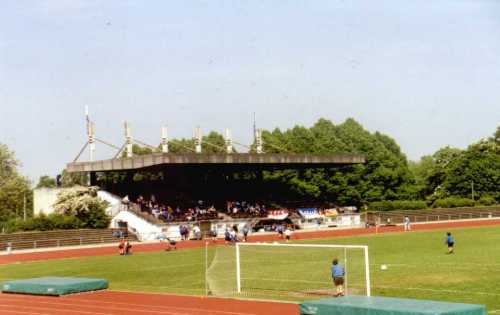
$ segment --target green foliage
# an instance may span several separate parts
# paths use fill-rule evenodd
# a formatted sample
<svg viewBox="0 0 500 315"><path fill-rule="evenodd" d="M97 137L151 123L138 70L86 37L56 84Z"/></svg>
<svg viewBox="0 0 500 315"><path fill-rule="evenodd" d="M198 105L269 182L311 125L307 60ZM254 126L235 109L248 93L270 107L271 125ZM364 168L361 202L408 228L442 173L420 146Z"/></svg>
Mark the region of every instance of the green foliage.
<svg viewBox="0 0 500 315"><path fill-rule="evenodd" d="M428 208L427 203L423 201L413 200L395 200L393 201L382 201L374 202L370 203L369 208L370 210L379 211L407 210L419 210Z"/></svg>
<svg viewBox="0 0 500 315"><path fill-rule="evenodd" d="M32 210L33 195L32 193L29 180L18 173L17 168L19 164L15 157L14 153L8 149L6 145L0 143L0 221L6 221L13 218L23 216L24 208L26 205L27 214L31 216Z"/></svg>
<svg viewBox="0 0 500 315"><path fill-rule="evenodd" d="M55 179L50 177L51 176L44 175L39 178L39 181L36 187L37 188L55 188L56 186L56 181Z"/></svg>
<svg viewBox="0 0 500 315"><path fill-rule="evenodd" d="M263 179L289 187L291 200L304 199L310 199L335 202L342 205L361 205L372 201L402 199L412 199L416 197L415 191L412 187L414 180L408 166L408 161L395 141L389 137L377 132L373 134L367 131L357 122L352 118L339 125L334 125L330 120L321 119L311 128L297 126L284 132L279 129L263 132L264 151L268 153L288 152L293 153L311 153L320 154L343 153L354 153L366 155L367 160L366 164L339 168L308 169L300 171L278 171L266 173Z"/></svg>
<svg viewBox="0 0 500 315"><path fill-rule="evenodd" d="M443 191L441 186L447 175L448 170L451 163L462 154L462 150L456 148L444 147L431 156L424 156L419 163L412 165L411 169L415 177L419 198L426 198L426 197L432 201L436 199L443 198L448 195Z"/></svg>
<svg viewBox="0 0 500 315"><path fill-rule="evenodd" d="M49 215L42 214L36 217L29 218L25 221L21 219L17 218L4 222L0 224L0 229L3 229L5 233L10 233L22 231L43 231L63 229L77 229L83 226L81 221L77 218L78 217L53 213Z"/></svg>
<svg viewBox="0 0 500 315"><path fill-rule="evenodd" d="M70 173L65 170L64 169L61 175L61 186L65 188L77 186L87 186L89 180L88 175L89 177L88 173L83 172L79 173Z"/></svg>
<svg viewBox="0 0 500 315"><path fill-rule="evenodd" d="M176 140L171 140L169 144L169 152L174 153L193 153L195 149L194 139L174 139Z"/></svg>
<svg viewBox="0 0 500 315"><path fill-rule="evenodd" d="M439 150L432 156L426 156L421 159L419 163L415 163L410 168L416 179L416 188L420 198L425 198L431 202L453 196L472 199L472 191L474 190L474 199L481 198L484 196L493 198L500 203L500 127L498 127L494 135L488 139L482 140L469 146L466 150L462 150L446 147Z"/></svg>
<svg viewBox="0 0 500 315"><path fill-rule="evenodd" d="M216 132L212 131L207 136L203 136L202 143L202 152L207 154L214 153L225 153L226 151L225 145L225 141L224 137L220 134Z"/></svg>
<svg viewBox="0 0 500 315"><path fill-rule="evenodd" d="M443 181L443 187L452 195L454 195L472 198L472 182L474 186L475 197L480 196L489 196L493 197L500 203L500 144L492 141L488 141L484 140L470 146L466 151L451 162L449 166L445 177Z"/></svg>
<svg viewBox="0 0 500 315"><path fill-rule="evenodd" d="M98 188L94 187L86 188L77 188L60 193L56 202L54 208L57 213L78 218L81 222L81 228L105 228L109 226L110 220L109 216L107 215L105 211L109 204L105 201L100 199L97 195Z"/></svg>
<svg viewBox="0 0 500 315"><path fill-rule="evenodd" d="M456 197L447 197L449 198L439 199L435 200L433 204L432 205L433 208L445 208L466 207L472 207L476 204L475 203L472 199Z"/></svg>
<svg viewBox="0 0 500 315"><path fill-rule="evenodd" d="M495 133L494 134L492 138L490 138L491 141L496 143L496 144L500 145L500 126L498 126Z"/></svg>
<svg viewBox="0 0 500 315"><path fill-rule="evenodd" d="M489 206L497 204L497 202L494 197L488 196L482 196L477 202L476 200L476 205L487 206Z"/></svg>
<svg viewBox="0 0 500 315"><path fill-rule="evenodd" d="M133 155L147 155L157 151L158 150L153 150L152 148L145 146L141 146L137 144L134 143L132 146L132 151ZM121 155L122 158L126 158L127 156L127 152L125 151L123 151Z"/></svg>

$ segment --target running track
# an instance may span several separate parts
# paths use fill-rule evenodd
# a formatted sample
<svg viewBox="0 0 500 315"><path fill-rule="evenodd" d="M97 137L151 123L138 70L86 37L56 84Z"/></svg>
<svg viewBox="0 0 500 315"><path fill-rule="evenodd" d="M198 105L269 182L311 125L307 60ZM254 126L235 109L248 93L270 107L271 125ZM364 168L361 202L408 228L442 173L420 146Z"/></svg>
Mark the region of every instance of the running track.
<svg viewBox="0 0 500 315"><path fill-rule="evenodd" d="M107 315L121 314L148 315L254 315L277 314L299 314L298 304L250 301L230 299L180 296L165 294L152 294L109 291L96 292L59 297L27 296L22 295L0 294L0 314L13 315L84 315L88 314ZM118 250L114 247L106 247L16 254L0 256L0 264L6 264L19 262L106 255L116 255ZM448 222L424 224L413 224L413 230L431 230L453 228L500 225L500 220L478 220L474 221ZM374 228L368 229L355 229L320 231L295 233L293 239L305 239L363 235L376 233ZM165 244L139 244L134 246L134 252L147 252L164 250ZM188 241L179 243L178 249L200 247L205 245L203 241ZM249 241L274 241L279 239L273 235L251 237ZM401 232L402 227L380 227L379 233Z"/></svg>

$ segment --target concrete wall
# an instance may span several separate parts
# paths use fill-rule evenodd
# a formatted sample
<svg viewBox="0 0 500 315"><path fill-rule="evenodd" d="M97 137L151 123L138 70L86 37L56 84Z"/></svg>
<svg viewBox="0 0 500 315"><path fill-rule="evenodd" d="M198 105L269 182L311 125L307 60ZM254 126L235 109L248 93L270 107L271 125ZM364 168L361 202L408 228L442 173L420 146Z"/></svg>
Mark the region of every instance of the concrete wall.
<svg viewBox="0 0 500 315"><path fill-rule="evenodd" d="M39 215L43 213L47 215L54 212L53 206L57 200L59 193L73 189L71 188L38 188L34 190L34 216ZM107 192L103 191L99 191L98 196L102 199L110 203L110 207L105 211L111 216L116 215L120 210L121 202L120 198Z"/></svg>
<svg viewBox="0 0 500 315"><path fill-rule="evenodd" d="M53 206L57 199L58 194L64 190L63 188L38 188L34 190L34 197L33 204L34 208L33 208L35 217L36 216L42 213L47 214L54 212Z"/></svg>
<svg viewBox="0 0 500 315"><path fill-rule="evenodd" d="M122 210L116 214L113 218L111 222L111 227L118 228L119 226L118 222L126 222L130 231L137 235L138 239L141 241L150 241L158 239L158 237L162 232L162 227L153 224L147 221L133 213L129 211Z"/></svg>

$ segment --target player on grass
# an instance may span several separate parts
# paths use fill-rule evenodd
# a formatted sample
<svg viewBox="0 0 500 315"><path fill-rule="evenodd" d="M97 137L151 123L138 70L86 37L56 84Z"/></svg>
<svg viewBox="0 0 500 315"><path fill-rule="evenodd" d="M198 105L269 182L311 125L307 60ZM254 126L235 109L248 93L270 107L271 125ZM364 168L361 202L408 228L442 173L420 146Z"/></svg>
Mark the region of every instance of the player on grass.
<svg viewBox="0 0 500 315"><path fill-rule="evenodd" d="M448 254L453 254L454 252L454 245L455 241L454 238L450 232L447 232L446 245L447 243L448 249Z"/></svg>
<svg viewBox="0 0 500 315"><path fill-rule="evenodd" d="M333 282L335 286L336 290L334 297L344 296L345 295L344 290L344 283L345 271L343 267L338 263L338 259L336 258L335 258L332 263L331 273L332 275Z"/></svg>

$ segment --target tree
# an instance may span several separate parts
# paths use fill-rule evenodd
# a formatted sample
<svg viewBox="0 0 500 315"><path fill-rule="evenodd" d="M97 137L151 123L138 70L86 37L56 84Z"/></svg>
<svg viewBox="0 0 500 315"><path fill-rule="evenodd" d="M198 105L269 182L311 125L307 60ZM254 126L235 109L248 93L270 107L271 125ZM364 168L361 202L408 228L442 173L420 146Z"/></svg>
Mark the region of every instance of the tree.
<svg viewBox="0 0 500 315"><path fill-rule="evenodd" d="M27 215L31 215L32 211L32 193L29 180L18 173L17 168L20 165L15 156L14 152L10 151L6 145L0 143L0 221L5 221L14 217L23 218L25 208L27 211Z"/></svg>
<svg viewBox="0 0 500 315"><path fill-rule="evenodd" d="M56 181L55 179L50 177L51 176L44 175L39 178L39 181L36 187L37 188L55 188L56 186Z"/></svg>
<svg viewBox="0 0 500 315"><path fill-rule="evenodd" d="M203 137L202 142L202 152L205 153L224 153L226 152L225 141L224 137L220 134L216 132L212 131L208 135Z"/></svg>
<svg viewBox="0 0 500 315"><path fill-rule="evenodd" d="M500 144L500 126L498 126L496 130L496 131L491 139L491 141L496 142L494 143Z"/></svg>
<svg viewBox="0 0 500 315"><path fill-rule="evenodd" d="M474 186L476 200L481 197L493 197L500 203L500 144L492 138L488 140L483 140L471 145L460 155L450 163L449 168L443 181L443 187L452 195L467 198L472 198L472 183Z"/></svg>
<svg viewBox="0 0 500 315"><path fill-rule="evenodd" d="M405 198L412 199L416 197L413 176L409 169L408 163L406 158L395 141L389 137L380 133L371 134L352 118L337 126L327 119L320 119L313 127L307 128L300 126L284 131L277 129L263 132L264 152L275 153L279 152L328 154L337 153L356 153L365 155L367 159L366 164L338 168L313 168L302 170L294 170L266 172L264 176L264 180L288 187L290 200L305 199L336 202L345 205L359 205L373 201Z"/></svg>
<svg viewBox="0 0 500 315"><path fill-rule="evenodd" d="M192 139L187 139L181 138L183 139L175 139L169 142L169 152L174 153L193 153L195 149L194 140Z"/></svg>
<svg viewBox="0 0 500 315"><path fill-rule="evenodd" d="M70 173L65 170L64 169L61 175L61 186L65 188L77 186L87 186L89 181L89 174L85 172Z"/></svg>
<svg viewBox="0 0 500 315"><path fill-rule="evenodd" d="M7 181L16 176L18 176L17 169L19 163L15 157L14 152L10 151L8 147L4 144L0 143L0 187Z"/></svg>
<svg viewBox="0 0 500 315"><path fill-rule="evenodd" d="M447 146L438 150L431 156L425 156L411 168L416 180L416 184L420 198L426 198L432 201L446 197L449 195L443 188L443 183L448 174L451 163L459 157L464 152L460 149Z"/></svg>
<svg viewBox="0 0 500 315"><path fill-rule="evenodd" d="M80 187L60 193L54 207L55 211L60 214L68 216L74 216L82 222L82 227L87 228L108 228L110 221L110 217L105 213L106 209L109 205L109 203L101 199L97 196L98 188L96 187Z"/></svg>

